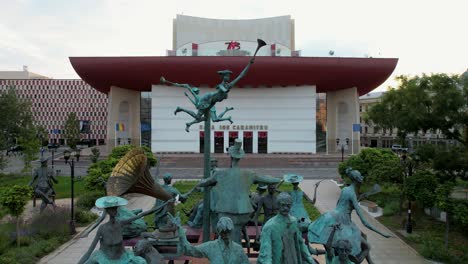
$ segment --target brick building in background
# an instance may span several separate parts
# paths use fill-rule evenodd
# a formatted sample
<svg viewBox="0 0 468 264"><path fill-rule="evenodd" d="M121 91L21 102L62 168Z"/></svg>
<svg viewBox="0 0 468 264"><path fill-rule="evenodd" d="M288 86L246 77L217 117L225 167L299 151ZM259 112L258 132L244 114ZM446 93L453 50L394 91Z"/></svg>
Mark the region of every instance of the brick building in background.
<svg viewBox="0 0 468 264"><path fill-rule="evenodd" d="M23 67L23 71L12 72L0 71L0 92L4 92L11 88L15 89L17 96L22 99L29 99L31 102L31 110L33 114L35 124L45 127L49 133L48 141L52 143L66 144L63 133L65 122L69 113L75 112L80 122L80 127L82 132L80 136L83 142L89 142L92 144L105 144L107 131L107 106L108 102L107 95L98 91L79 79L50 79L44 76L28 72L27 67ZM7 115L7 113L2 113L2 115Z"/></svg>

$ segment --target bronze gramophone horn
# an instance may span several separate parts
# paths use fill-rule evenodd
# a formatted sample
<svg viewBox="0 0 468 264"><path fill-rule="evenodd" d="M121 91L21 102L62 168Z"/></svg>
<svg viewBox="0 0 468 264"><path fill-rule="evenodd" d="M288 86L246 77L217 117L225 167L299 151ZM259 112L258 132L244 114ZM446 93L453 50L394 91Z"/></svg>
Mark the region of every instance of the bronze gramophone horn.
<svg viewBox="0 0 468 264"><path fill-rule="evenodd" d="M143 150L137 148L127 153L118 163L114 168L108 180L106 188L107 195L116 196L120 196L127 193L139 193L148 195L161 200L166 201L172 198L171 194L165 191L158 183L153 180L147 165L147 158L143 151Z"/></svg>

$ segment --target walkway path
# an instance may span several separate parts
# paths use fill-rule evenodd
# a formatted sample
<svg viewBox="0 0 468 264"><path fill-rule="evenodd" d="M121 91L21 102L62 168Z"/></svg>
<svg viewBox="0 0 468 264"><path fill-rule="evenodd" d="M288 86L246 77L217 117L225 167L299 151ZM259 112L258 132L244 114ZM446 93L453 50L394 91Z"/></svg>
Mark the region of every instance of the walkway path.
<svg viewBox="0 0 468 264"><path fill-rule="evenodd" d="M357 226L367 234L368 240L372 246L371 255L375 263L380 264L418 264L429 263L412 248L403 241L400 238L379 222L373 218L365 211L364 214L369 223L378 229L386 233L390 233L393 237L387 239L364 227L356 213L353 211L352 220ZM318 189L316 206L321 213L334 209L340 194L340 189L334 182L327 180L321 183ZM305 180L300 186L305 193L310 197L313 197L314 187L317 180Z"/></svg>

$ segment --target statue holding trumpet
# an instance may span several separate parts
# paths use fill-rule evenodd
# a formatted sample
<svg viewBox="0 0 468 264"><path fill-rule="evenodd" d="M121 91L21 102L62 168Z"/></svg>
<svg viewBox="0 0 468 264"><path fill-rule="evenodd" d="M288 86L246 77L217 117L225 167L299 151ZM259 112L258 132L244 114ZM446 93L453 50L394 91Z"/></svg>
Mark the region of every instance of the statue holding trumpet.
<svg viewBox="0 0 468 264"><path fill-rule="evenodd" d="M194 98L192 99L186 92L185 94L195 106L198 112L196 112L179 107L177 107L174 113L175 115L179 112L185 112L194 118L193 122L186 123L186 131L188 132L191 125L201 122L206 120L206 112L211 111L212 122L227 121L233 122L230 117L225 118L223 117L225 113L233 109L234 108L227 108L218 116L216 115L216 111L214 107L217 102L220 102L228 98L228 94L230 90L240 79L244 77L255 60L255 57L259 49L267 44L263 40L257 39L258 46L253 56L247 65L239 75L234 80L230 81L232 73L230 70L223 70L218 72L222 79L221 83L216 86L216 91L206 93L199 97L199 89L188 84L181 84L169 81L162 77L160 79L161 84L169 84L188 89Z"/></svg>

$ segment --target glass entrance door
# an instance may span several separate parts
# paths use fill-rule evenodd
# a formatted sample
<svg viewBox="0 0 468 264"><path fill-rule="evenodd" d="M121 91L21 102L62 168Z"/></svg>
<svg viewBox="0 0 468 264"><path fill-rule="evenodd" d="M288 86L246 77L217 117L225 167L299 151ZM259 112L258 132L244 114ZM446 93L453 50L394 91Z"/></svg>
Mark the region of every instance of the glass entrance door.
<svg viewBox="0 0 468 264"><path fill-rule="evenodd" d="M214 144L215 144L214 148L214 152L217 153L224 153L224 132L222 131L215 131L214 134Z"/></svg>
<svg viewBox="0 0 468 264"><path fill-rule="evenodd" d="M244 141L243 144L243 148L245 153L252 153L253 149L253 132L251 131L244 131L243 134Z"/></svg>
<svg viewBox="0 0 468 264"><path fill-rule="evenodd" d="M258 134L258 153L268 153L267 150L268 152L267 146L268 148L268 132L266 131L259 131Z"/></svg>

